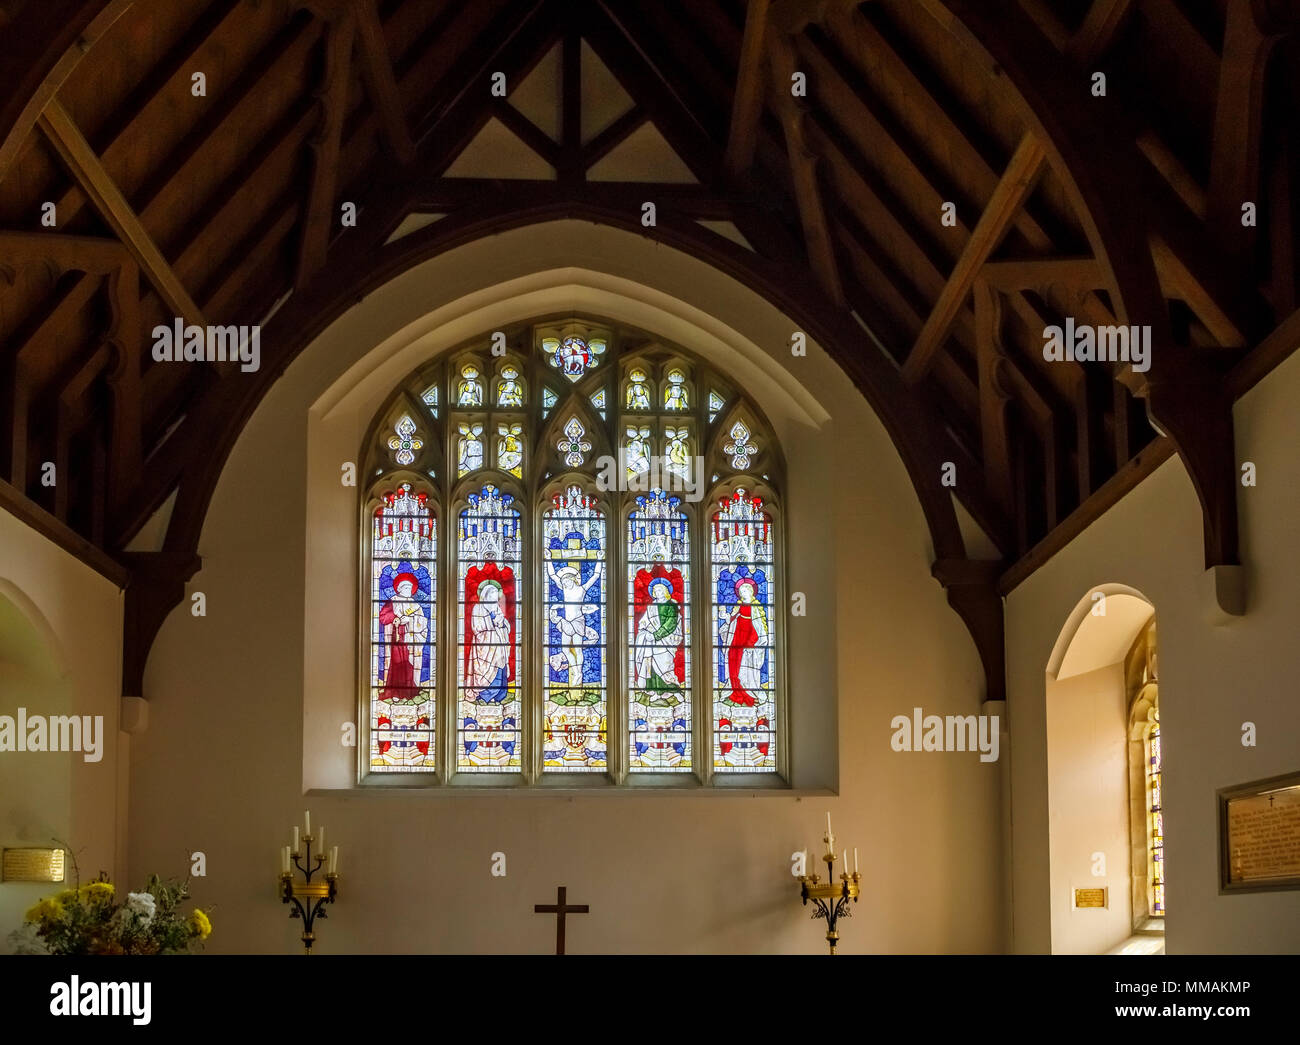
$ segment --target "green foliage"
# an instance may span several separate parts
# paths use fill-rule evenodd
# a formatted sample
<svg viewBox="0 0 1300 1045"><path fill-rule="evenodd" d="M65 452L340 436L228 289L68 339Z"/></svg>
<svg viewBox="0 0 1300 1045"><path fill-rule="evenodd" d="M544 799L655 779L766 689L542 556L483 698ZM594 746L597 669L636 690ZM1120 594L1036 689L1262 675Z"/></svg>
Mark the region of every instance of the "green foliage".
<svg viewBox="0 0 1300 1045"><path fill-rule="evenodd" d="M206 938L212 927L206 913L197 908L185 914L180 905L190 898L188 877L183 881L150 876L144 890L120 898L103 871L96 879L43 899L27 912L24 926L10 935L18 953L42 953L71 956L99 954L160 954L188 952Z"/></svg>

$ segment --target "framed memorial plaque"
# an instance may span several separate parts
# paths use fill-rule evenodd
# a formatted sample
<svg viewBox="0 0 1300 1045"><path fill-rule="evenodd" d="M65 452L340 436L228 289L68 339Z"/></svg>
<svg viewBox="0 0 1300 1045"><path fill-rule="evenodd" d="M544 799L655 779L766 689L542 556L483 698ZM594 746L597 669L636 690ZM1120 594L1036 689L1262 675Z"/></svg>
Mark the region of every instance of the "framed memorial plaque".
<svg viewBox="0 0 1300 1045"><path fill-rule="evenodd" d="M1300 889L1300 773L1296 773L1218 790L1220 893Z"/></svg>

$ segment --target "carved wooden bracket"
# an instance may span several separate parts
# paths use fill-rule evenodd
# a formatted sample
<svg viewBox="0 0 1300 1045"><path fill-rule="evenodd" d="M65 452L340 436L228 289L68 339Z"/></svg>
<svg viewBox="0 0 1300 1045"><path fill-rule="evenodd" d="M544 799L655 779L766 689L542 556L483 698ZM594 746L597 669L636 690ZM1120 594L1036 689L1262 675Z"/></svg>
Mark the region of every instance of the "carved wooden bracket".
<svg viewBox="0 0 1300 1045"><path fill-rule="evenodd" d="M117 556L132 572L126 589L125 612L123 631L123 662L122 695L126 697L143 697L143 676L148 653L160 627L172 609L184 599L186 582L201 567L201 558L196 554L187 551L123 552Z"/></svg>
<svg viewBox="0 0 1300 1045"><path fill-rule="evenodd" d="M976 645L984 668L986 689L984 701L1006 700L1003 602L996 588L1002 565L999 560L940 559L932 564L931 573L945 588L950 606L961 616Z"/></svg>

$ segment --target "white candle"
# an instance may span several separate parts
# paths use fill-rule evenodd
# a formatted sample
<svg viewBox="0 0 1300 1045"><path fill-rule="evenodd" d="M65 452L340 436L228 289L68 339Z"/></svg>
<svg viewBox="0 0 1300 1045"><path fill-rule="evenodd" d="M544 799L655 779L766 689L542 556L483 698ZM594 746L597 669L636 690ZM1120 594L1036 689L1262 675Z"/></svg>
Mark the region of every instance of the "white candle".
<svg viewBox="0 0 1300 1045"><path fill-rule="evenodd" d="M318 828L317 840L317 853L322 856L326 853L325 838L325 833L323 825Z"/></svg>
<svg viewBox="0 0 1300 1045"><path fill-rule="evenodd" d="M858 850L856 846L854 849L854 873L857 873L859 869L858 864Z"/></svg>
<svg viewBox="0 0 1300 1045"><path fill-rule="evenodd" d="M293 828L293 833L292 852L296 853L300 851L299 846L299 828L295 825Z"/></svg>
<svg viewBox="0 0 1300 1045"><path fill-rule="evenodd" d="M311 836L310 812L309 810L305 812L305 824L304 835Z"/></svg>
<svg viewBox="0 0 1300 1045"><path fill-rule="evenodd" d="M288 873L290 869L290 856L288 847L283 847L281 853L282 873Z"/></svg>
<svg viewBox="0 0 1300 1045"><path fill-rule="evenodd" d="M846 873L848 869L847 852L847 848L844 852L843 857L844 869Z"/></svg>
<svg viewBox="0 0 1300 1045"><path fill-rule="evenodd" d="M338 856L338 847L334 846L331 850L329 864L329 874L337 874Z"/></svg>
<svg viewBox="0 0 1300 1045"><path fill-rule="evenodd" d="M831 823L831 816L828 810L826 815L827 829L826 833L829 838L833 835Z"/></svg>

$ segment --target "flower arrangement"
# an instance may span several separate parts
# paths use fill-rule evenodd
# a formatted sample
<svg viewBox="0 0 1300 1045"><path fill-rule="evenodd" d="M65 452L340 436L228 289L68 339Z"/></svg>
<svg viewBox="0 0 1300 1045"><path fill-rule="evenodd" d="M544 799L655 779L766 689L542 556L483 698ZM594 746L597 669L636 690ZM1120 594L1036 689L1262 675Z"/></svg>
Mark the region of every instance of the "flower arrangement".
<svg viewBox="0 0 1300 1045"><path fill-rule="evenodd" d="M11 935L19 953L46 953L56 955L139 954L186 953L209 936L212 926L208 914L197 907L185 915L179 908L189 898L188 881L164 880L152 874L142 892L128 892L123 900L118 901L115 888L104 873L84 886L79 884L74 858L74 887L42 899L26 913L24 926Z"/></svg>

